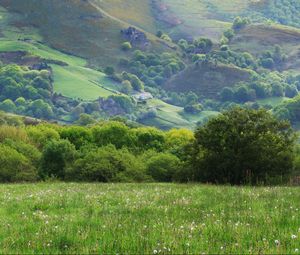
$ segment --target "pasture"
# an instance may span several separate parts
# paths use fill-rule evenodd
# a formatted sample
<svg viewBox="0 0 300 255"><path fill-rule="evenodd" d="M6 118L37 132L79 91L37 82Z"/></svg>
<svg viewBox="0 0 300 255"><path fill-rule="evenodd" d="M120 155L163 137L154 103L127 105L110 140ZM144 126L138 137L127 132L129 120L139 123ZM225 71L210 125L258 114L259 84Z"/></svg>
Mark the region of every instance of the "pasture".
<svg viewBox="0 0 300 255"><path fill-rule="evenodd" d="M0 252L5 254L14 253L73 254L77 253L138 254L142 253L153 254L227 254L231 253L248 254L299 254L300 246L300 189L296 187L237 187L198 185L160 184L92 184L41 183L34 184L0 185Z"/></svg>

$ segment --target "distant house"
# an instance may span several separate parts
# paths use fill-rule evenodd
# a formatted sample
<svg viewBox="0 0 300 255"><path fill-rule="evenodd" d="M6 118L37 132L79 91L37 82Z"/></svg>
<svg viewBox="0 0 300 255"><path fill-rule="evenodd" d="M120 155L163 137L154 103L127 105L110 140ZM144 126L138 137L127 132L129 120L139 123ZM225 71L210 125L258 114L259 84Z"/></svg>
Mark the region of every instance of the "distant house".
<svg viewBox="0 0 300 255"><path fill-rule="evenodd" d="M153 97L151 93L147 92L143 92L135 94L134 93L133 98L138 102L146 102L148 100L153 99Z"/></svg>

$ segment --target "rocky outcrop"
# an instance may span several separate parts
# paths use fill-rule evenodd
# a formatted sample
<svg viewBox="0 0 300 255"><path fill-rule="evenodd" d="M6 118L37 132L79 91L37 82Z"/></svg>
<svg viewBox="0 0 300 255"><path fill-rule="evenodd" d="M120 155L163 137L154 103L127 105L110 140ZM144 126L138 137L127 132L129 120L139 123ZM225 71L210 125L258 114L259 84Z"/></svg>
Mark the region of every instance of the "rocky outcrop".
<svg viewBox="0 0 300 255"><path fill-rule="evenodd" d="M126 114L124 110L122 109L118 103L117 103L111 98L106 99L100 98L99 101L100 105L102 110L110 116L113 116L122 115Z"/></svg>
<svg viewBox="0 0 300 255"><path fill-rule="evenodd" d="M125 39L131 43L132 45L141 46L147 46L149 45L149 41L145 33L139 30L134 27L129 27L129 28L121 30L121 33Z"/></svg>

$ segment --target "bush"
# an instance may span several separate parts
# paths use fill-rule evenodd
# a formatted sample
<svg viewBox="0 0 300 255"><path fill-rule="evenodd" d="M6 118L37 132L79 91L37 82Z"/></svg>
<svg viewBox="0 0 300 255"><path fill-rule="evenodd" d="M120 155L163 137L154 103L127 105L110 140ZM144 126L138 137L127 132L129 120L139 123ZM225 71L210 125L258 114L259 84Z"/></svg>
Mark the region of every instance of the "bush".
<svg viewBox="0 0 300 255"><path fill-rule="evenodd" d="M9 147L9 146L2 144L0 144L0 182L7 182L30 181L35 181L37 177L37 174L34 167L32 166L30 162L25 156L18 152L14 149Z"/></svg>
<svg viewBox="0 0 300 255"><path fill-rule="evenodd" d="M59 140L60 138L58 131L56 131L53 127L40 124L42 125L34 126L30 126L25 129L27 132L28 137L30 141L31 142L39 148L43 148L43 147L48 141L53 140Z"/></svg>
<svg viewBox="0 0 300 255"><path fill-rule="evenodd" d="M109 76L110 76L114 75L115 71L115 69L111 66L109 66L105 68L104 73Z"/></svg>
<svg viewBox="0 0 300 255"><path fill-rule="evenodd" d="M147 160L146 164L147 166L147 174L151 176L154 180L154 181L163 182L170 182L173 180L173 176L179 171L180 167L180 160L175 156L171 154L167 154L161 153L154 156Z"/></svg>
<svg viewBox="0 0 300 255"><path fill-rule="evenodd" d="M121 49L125 51L130 51L128 50L132 49L132 46L130 42L124 42L121 47Z"/></svg>
<svg viewBox="0 0 300 255"><path fill-rule="evenodd" d="M67 174L67 178L73 180L85 181L102 182L112 182L116 181L119 182L144 181L150 178L145 175L145 170L142 163L135 157L131 153L126 150L117 150L114 146L110 145L103 147L99 148L96 150L90 151L85 154L79 159L75 162L73 166L68 169Z"/></svg>
<svg viewBox="0 0 300 255"><path fill-rule="evenodd" d="M68 166L72 163L76 156L75 146L67 140L52 140L46 144L44 148L42 153L41 164L40 168L39 175L42 179L53 177L61 179L65 179L65 171Z"/></svg>
<svg viewBox="0 0 300 255"><path fill-rule="evenodd" d="M93 142L98 146L105 146L110 144L114 145L117 149L119 149L123 147L132 147L134 144L136 139L135 136L126 125L120 122L114 121L110 121L112 122L105 123L101 126L96 126L92 128Z"/></svg>
<svg viewBox="0 0 300 255"><path fill-rule="evenodd" d="M73 144L76 148L76 149L80 149L83 146L92 142L92 134L90 130L86 128L82 127L72 126L74 127L66 127L59 130L60 136L63 139L67 140Z"/></svg>
<svg viewBox="0 0 300 255"><path fill-rule="evenodd" d="M26 157L30 162L32 166L33 166L35 170L38 169L40 161L41 155L41 153L37 148L30 144L20 140L6 139L4 142L4 144L15 150L19 153Z"/></svg>

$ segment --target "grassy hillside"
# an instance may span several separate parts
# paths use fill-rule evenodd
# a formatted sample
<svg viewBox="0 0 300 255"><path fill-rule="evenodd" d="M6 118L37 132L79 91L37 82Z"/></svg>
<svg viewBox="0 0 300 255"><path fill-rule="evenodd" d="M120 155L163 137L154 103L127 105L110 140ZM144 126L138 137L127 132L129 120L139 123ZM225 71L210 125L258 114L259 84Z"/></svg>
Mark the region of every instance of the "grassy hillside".
<svg viewBox="0 0 300 255"><path fill-rule="evenodd" d="M296 254L299 247L299 219L298 202L300 198L299 188L288 188L284 187L266 188L223 187L192 185L154 184L143 185L135 184L56 184L42 184L10 185L2 185L0 189L1 193L0 200L2 207L0 214L2 227L0 231L1 243L0 253L40 253L47 254L110 253L185 254L189 253L224 254L256 254L260 253L269 254Z"/></svg>
<svg viewBox="0 0 300 255"><path fill-rule="evenodd" d="M54 90L59 93L67 97L76 98L80 98L86 100L94 100L101 96L102 97L106 97L113 94L113 90L118 88L119 85L106 77L103 73L86 67L88 62L85 59L64 53L55 49L51 48L42 42L42 38L38 30L30 26L20 27L16 24L22 19L20 15L8 13L4 8L0 8L0 13L1 17L0 24L1 33L0 40L0 52L26 52L29 57L38 57L43 60L50 62L52 67L54 82ZM8 63L11 60L7 59Z"/></svg>
<svg viewBox="0 0 300 255"><path fill-rule="evenodd" d="M247 51L257 56L259 56L263 51L272 49L276 45L280 45L288 57L287 61L285 65L285 69L296 69L300 70L300 64L299 60L300 50L300 30L298 29L280 25L276 25L254 24L247 27L239 31L232 41L231 46L234 50Z"/></svg>
<svg viewBox="0 0 300 255"><path fill-rule="evenodd" d="M184 92L193 91L199 95L211 98L215 98L222 88L226 86L232 86L238 82L243 81L247 81L250 77L250 73L246 70L231 66L220 64L214 65L210 64L206 65L204 64L202 65L198 65L192 66L188 68L184 71L179 74L172 79L165 85L167 89L179 92Z"/></svg>
<svg viewBox="0 0 300 255"><path fill-rule="evenodd" d="M152 7L151 0L129 0L125 1L121 0L113 0L107 1L97 0L93 0L93 3L102 8L106 12L115 17L129 24L132 24L143 29L144 30L155 34L157 31L157 22L154 16Z"/></svg>
<svg viewBox="0 0 300 255"><path fill-rule="evenodd" d="M187 38L203 36L218 40L226 28L230 27L229 23L230 19L224 17L223 13L227 13L227 16L232 17L237 16L247 5L247 1L242 0L228 1L222 1L218 0L210 1L189 0L184 2L179 0L156 0L156 9L161 11L157 14L157 18L161 20L164 27L170 32L173 37L178 38L187 37Z"/></svg>
<svg viewBox="0 0 300 255"><path fill-rule="evenodd" d="M30 0L25 2L22 0L11 0L13 1L2 0L0 3L11 11L17 11L23 14L23 19L20 21L21 25L28 24L38 27L45 41L53 47L88 59L91 65L105 66L118 64L120 58L128 55L121 50L121 44L125 41L120 32L123 29L127 28L132 25L110 14L102 9L97 1L88 1L74 0L70 1L50 0L41 1L37 0ZM153 35L144 31L150 41L149 50L170 50L168 44L163 42ZM114 5L103 5L107 7Z"/></svg>

